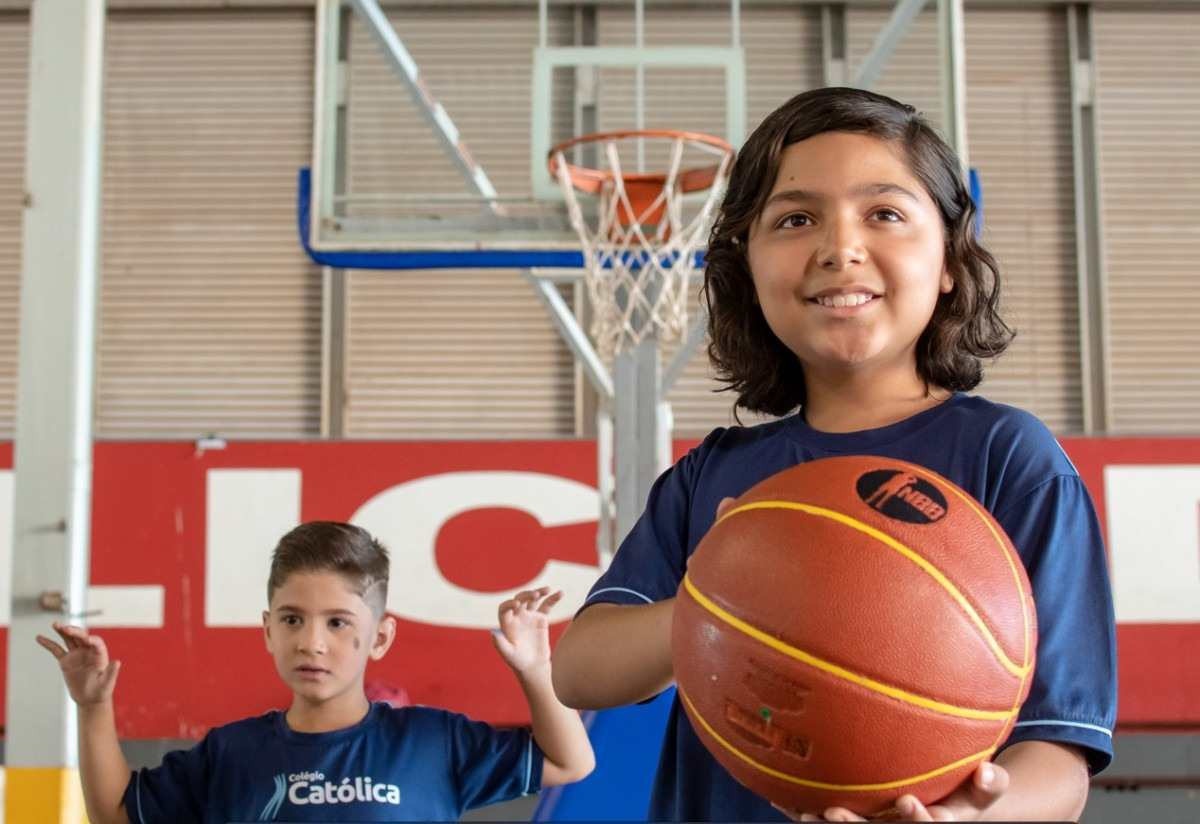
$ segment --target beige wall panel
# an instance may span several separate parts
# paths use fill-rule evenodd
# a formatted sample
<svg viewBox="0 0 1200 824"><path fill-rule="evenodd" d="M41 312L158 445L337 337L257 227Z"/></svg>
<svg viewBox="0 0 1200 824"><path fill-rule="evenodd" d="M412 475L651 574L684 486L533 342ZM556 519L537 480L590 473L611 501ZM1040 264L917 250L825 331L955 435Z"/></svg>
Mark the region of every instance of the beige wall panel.
<svg viewBox="0 0 1200 824"><path fill-rule="evenodd" d="M311 136L312 14L300 10L283 12L111 13L107 27L105 95L106 109L102 310L99 343L97 434L103 437L194 437L209 432L236 437L291 438L317 434L320 416L320 276L301 251L295 229L295 175L308 161Z"/></svg>
<svg viewBox="0 0 1200 824"><path fill-rule="evenodd" d="M27 13L0 13L0 439L12 439L15 428L17 373L19 293L22 252L22 198L24 175L25 134L29 30Z"/></svg>
<svg viewBox="0 0 1200 824"><path fill-rule="evenodd" d="M505 270L443 271L411 272L351 272L348 309L347 434L356 437L447 438L508 437L541 438L573 434L573 362L532 290L516 272Z"/></svg>
<svg viewBox="0 0 1200 824"><path fill-rule="evenodd" d="M1007 353L985 371L985 382L976 390L992 399L1020 406L1039 416L1056 432L1069 434L1081 431L1082 423L1076 272L1075 268L1072 140L1065 18L1061 9L1034 8L1025 10L971 9L966 18L968 135L971 165L981 172L985 218L983 241L1001 264L1001 314L1019 334Z"/></svg>
<svg viewBox="0 0 1200 824"><path fill-rule="evenodd" d="M1196 221L1200 198L1200 9L1147 11L1102 10L1095 13L1094 51L1097 60L1099 144L1111 338L1112 432L1132 434L1172 433L1195 434L1200 427L1200 374L1194 353L1200 348L1200 281L1195 272L1200 255L1200 230Z"/></svg>

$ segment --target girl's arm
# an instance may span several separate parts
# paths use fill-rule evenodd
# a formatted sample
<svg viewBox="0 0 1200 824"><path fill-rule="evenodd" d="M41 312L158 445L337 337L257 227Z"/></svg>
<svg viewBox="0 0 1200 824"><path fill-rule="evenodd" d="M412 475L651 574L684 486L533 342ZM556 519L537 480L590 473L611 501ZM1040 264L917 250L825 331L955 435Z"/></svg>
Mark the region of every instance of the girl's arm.
<svg viewBox="0 0 1200 824"><path fill-rule="evenodd" d="M668 687L673 679L670 643L674 598L653 604L630 606L599 603L588 608L573 621L559 641L554 652L553 683L555 692L565 705L581 709L599 709L635 703L652 697Z"/></svg>

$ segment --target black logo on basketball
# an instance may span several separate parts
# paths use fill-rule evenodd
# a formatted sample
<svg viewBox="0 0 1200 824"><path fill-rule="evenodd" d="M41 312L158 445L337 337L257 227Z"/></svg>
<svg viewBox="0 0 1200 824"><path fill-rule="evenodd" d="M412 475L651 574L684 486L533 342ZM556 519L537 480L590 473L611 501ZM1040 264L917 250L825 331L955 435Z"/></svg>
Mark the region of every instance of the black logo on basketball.
<svg viewBox="0 0 1200 824"><path fill-rule="evenodd" d="M927 524L935 522L944 517L947 511L947 500L936 487L912 473L903 470L881 469L865 473L857 481L856 490L860 498L870 507L891 518L914 524Z"/></svg>

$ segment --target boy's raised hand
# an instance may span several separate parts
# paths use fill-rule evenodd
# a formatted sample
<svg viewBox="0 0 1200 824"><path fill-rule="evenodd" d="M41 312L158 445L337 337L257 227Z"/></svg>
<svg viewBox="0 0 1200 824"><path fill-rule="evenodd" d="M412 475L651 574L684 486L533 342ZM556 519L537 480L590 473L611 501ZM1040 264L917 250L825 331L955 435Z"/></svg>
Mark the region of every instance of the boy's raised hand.
<svg viewBox="0 0 1200 824"><path fill-rule="evenodd" d="M533 590L524 590L500 604L498 612L499 630L493 632L493 641L500 655L510 668L519 673L529 672L540 667L550 668L549 618L548 614L552 607L559 602L563 593L559 591L552 592L548 586Z"/></svg>
<svg viewBox="0 0 1200 824"><path fill-rule="evenodd" d="M70 695L78 705L83 706L106 703L111 700L120 667L120 661L110 661L105 643L100 637L89 634L82 628L55 622L52 627L62 640L65 647L51 639L40 635L36 637L37 643L51 653L57 659Z"/></svg>

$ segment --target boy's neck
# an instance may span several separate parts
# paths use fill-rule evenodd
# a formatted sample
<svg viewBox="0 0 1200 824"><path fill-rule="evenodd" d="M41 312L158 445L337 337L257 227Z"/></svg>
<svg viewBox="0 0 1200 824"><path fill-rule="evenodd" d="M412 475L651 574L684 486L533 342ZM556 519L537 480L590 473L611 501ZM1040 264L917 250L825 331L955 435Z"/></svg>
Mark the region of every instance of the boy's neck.
<svg viewBox="0 0 1200 824"><path fill-rule="evenodd" d="M950 397L950 392L934 387L927 388L916 375L890 380L879 374L854 374L834 377L806 374L806 401L802 410L806 421L815 430L832 433L845 433L875 429L899 422L939 404Z"/></svg>
<svg viewBox="0 0 1200 824"><path fill-rule="evenodd" d="M310 733L319 733L332 732L354 726L364 719L370 708L370 702L362 691L358 690L315 705L294 695L292 704L285 716L287 725L293 732Z"/></svg>

